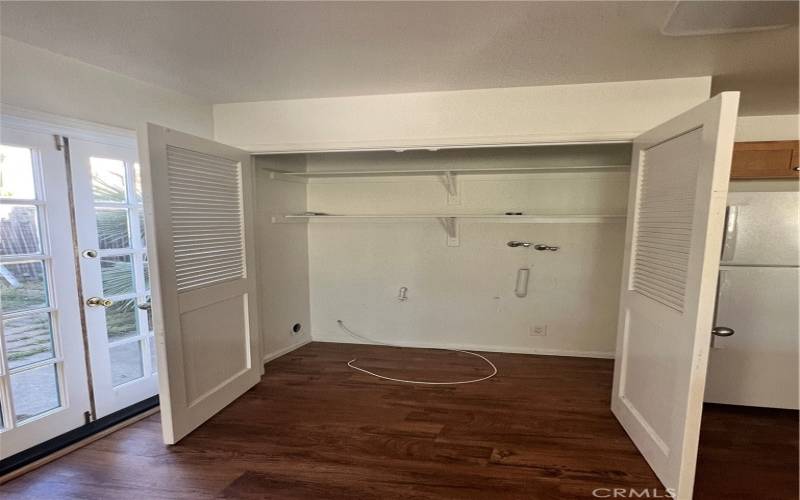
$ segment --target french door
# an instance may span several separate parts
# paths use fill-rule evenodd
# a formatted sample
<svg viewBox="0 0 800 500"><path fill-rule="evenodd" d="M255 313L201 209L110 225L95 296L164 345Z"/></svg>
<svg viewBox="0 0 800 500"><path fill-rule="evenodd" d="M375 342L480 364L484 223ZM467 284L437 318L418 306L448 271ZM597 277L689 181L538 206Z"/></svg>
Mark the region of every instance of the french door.
<svg viewBox="0 0 800 500"><path fill-rule="evenodd" d="M5 458L85 424L90 407L76 285L66 163L53 135L3 127L0 131L0 305L2 312L0 336L0 458Z"/></svg>
<svg viewBox="0 0 800 500"><path fill-rule="evenodd" d="M81 281L96 413L99 418L155 395L158 391L152 321L149 296L150 284L144 229L142 187L137 152L133 140L129 147L72 139L70 143L70 155Z"/></svg>

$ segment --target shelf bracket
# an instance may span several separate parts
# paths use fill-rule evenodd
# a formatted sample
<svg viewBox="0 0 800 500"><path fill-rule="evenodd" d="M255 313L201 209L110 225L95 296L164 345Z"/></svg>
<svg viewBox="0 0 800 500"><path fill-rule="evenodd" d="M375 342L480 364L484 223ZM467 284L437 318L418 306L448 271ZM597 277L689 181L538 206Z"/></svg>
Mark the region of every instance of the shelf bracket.
<svg viewBox="0 0 800 500"><path fill-rule="evenodd" d="M448 197L448 205L456 205L460 204L460 199L458 189L457 179L455 175L450 171L445 171L442 177L442 181L447 191Z"/></svg>
<svg viewBox="0 0 800 500"><path fill-rule="evenodd" d="M457 221L455 217L442 217L438 219L444 228L447 234L447 246L452 247L456 247L460 245L459 233L458 229L458 225Z"/></svg>
<svg viewBox="0 0 800 500"><path fill-rule="evenodd" d="M304 223L308 223L311 219L303 218L289 218L285 216L280 214L270 215L270 222L273 224L289 224Z"/></svg>

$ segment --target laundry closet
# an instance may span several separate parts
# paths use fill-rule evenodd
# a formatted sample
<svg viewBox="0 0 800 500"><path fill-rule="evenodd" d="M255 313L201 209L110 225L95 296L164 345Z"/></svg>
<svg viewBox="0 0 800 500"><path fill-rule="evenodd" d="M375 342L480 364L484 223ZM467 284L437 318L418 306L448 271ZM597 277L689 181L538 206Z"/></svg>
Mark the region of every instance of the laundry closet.
<svg viewBox="0 0 800 500"><path fill-rule="evenodd" d="M370 338L401 345L613 358L624 239L631 145L627 143L427 149L256 156L256 220L259 269L263 276L260 297L264 352L279 352L302 337L331 342L359 342L340 328L337 319Z"/></svg>

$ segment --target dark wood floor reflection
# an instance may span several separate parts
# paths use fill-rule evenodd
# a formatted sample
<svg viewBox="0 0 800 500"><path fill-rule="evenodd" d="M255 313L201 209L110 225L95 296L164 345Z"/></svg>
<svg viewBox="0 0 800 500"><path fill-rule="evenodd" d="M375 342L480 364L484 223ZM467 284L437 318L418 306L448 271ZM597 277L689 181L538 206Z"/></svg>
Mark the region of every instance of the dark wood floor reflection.
<svg viewBox="0 0 800 500"><path fill-rule="evenodd" d="M596 488L661 489L658 481L609 411L613 361L606 360L488 353L500 374L487 382L456 386L412 386L382 381L349 369L345 363L357 355L360 366L405 379L412 373L432 379L473 377L487 370L475 357L438 351L320 343L313 343L270 363L261 383L174 447L162 445L158 415L150 417L0 487L3 498L157 499L252 498L328 499L450 498L535 499L590 498ZM797 498L798 449L797 412L753 410L711 405L705 414L695 498Z"/></svg>

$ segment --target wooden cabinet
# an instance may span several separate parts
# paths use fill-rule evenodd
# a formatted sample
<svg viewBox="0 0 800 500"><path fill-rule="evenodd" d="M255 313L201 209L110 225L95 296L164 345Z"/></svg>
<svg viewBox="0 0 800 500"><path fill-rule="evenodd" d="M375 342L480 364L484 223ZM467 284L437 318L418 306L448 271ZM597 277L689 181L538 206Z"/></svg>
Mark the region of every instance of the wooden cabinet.
<svg viewBox="0 0 800 500"><path fill-rule="evenodd" d="M731 175L731 179L765 179L798 178L800 168L798 161L798 141L763 141L759 142L737 142L734 146Z"/></svg>

